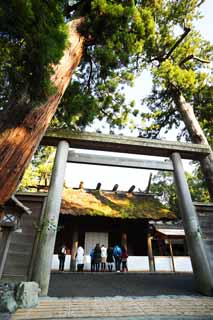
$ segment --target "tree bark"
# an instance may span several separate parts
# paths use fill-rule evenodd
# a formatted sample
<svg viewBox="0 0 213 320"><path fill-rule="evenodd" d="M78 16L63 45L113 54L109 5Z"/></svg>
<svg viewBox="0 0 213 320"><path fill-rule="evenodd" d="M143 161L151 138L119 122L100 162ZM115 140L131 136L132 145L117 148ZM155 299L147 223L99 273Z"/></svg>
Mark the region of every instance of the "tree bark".
<svg viewBox="0 0 213 320"><path fill-rule="evenodd" d="M80 18L69 22L69 45L67 49L65 49L64 54L58 65L54 66L54 72L51 78L51 80L56 89L56 93L49 97L46 102L30 110L26 107L21 110L26 110L21 123L15 125L11 128L10 120L8 117L8 125L1 134L0 139L0 204L3 204L16 190L18 183L42 138L50 122L71 79L73 73L80 62L83 51L84 38L78 33L77 29L84 19ZM17 115L19 111L19 105L17 107ZM4 128L6 121L4 118ZM16 112L14 108L14 115Z"/></svg>
<svg viewBox="0 0 213 320"><path fill-rule="evenodd" d="M205 178L210 196L211 201L213 201L213 154L212 150L202 129L195 115L192 105L186 102L185 98L183 96L179 91L174 89L173 93L173 97L177 108L181 115L190 136L192 142L198 144L203 144L208 145L210 151L209 155L200 159L201 168Z"/></svg>

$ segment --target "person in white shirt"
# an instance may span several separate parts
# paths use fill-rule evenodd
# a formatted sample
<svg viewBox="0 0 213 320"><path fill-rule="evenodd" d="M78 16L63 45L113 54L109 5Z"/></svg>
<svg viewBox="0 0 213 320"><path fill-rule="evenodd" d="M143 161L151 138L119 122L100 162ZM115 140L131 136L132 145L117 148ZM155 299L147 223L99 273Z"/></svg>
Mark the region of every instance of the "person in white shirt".
<svg viewBox="0 0 213 320"><path fill-rule="evenodd" d="M107 252L107 248L103 245L102 244L101 251L101 271L104 272L106 271L106 266Z"/></svg>
<svg viewBox="0 0 213 320"><path fill-rule="evenodd" d="M84 251L83 247L79 246L77 250L76 257L77 271L79 272L83 272L84 264Z"/></svg>

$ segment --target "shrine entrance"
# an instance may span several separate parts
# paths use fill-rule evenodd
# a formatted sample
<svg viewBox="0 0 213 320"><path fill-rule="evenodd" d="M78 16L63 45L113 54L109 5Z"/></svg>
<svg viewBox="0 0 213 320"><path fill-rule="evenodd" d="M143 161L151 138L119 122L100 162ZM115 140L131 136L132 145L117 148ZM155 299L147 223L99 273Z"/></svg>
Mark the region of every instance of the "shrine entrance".
<svg viewBox="0 0 213 320"><path fill-rule="evenodd" d="M118 166L134 168L141 168L173 171L178 198L189 251L196 284L198 291L206 295L212 295L213 289L213 283L211 265L211 258L202 238L200 227L196 212L193 204L185 177L181 159L187 159L198 160L208 155L209 151L208 146L184 143L155 140L127 137L121 136L86 133L75 133L62 130L48 131L42 141L42 145L48 145L57 146L57 150L47 199L43 215L43 219L40 240L36 245L34 264L31 274L31 280L38 282L41 289L41 295L45 296L48 292L51 269L51 263L54 249L59 216L66 164L68 162L73 162L95 164L100 164L110 166ZM149 155L159 157L167 157L169 160L165 162L161 161L144 161L114 156L90 156L89 154L82 156L76 152L70 151L69 148L106 151L132 154Z"/></svg>
<svg viewBox="0 0 213 320"><path fill-rule="evenodd" d="M208 148L205 146L174 142L125 137L121 136L111 136L99 134L66 132L62 131L49 131L41 142L46 145L57 145L57 151L46 208L46 215L49 221L52 219L57 227L59 214L65 169L67 160L74 159L73 151L68 151L70 147L83 149L107 151L137 154L150 155L161 157L167 157L171 159L170 165L173 167L176 187L187 241L196 283L199 291L208 294L212 294L213 282L209 259L202 239L198 220L195 209L193 205L188 187L184 174L181 158L198 160L202 157L205 157L209 152ZM34 279L40 284L43 294L47 294L49 282L50 266L55 243L55 237L51 234L51 230L46 229L46 241L41 244L38 248L38 259L34 271ZM115 156L107 159L96 156L91 160L88 154L83 162L118 166L122 165L122 160ZM134 161L125 159L122 166L131 167L138 167L148 168L164 165L161 163L148 162L140 165ZM77 155L78 159L81 156Z"/></svg>

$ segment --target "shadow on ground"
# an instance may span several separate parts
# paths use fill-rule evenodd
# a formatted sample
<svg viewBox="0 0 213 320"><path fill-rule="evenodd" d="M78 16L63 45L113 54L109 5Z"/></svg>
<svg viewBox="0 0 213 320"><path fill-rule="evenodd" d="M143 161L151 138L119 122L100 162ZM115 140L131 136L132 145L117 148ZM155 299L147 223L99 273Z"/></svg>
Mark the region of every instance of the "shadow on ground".
<svg viewBox="0 0 213 320"><path fill-rule="evenodd" d="M51 274L50 285L48 295L52 297L96 297L129 296L145 296L168 295L195 295L199 296L199 294L196 290L194 279L192 274L172 274L158 273L154 274L148 273L77 273L66 272L62 273L56 272Z"/></svg>

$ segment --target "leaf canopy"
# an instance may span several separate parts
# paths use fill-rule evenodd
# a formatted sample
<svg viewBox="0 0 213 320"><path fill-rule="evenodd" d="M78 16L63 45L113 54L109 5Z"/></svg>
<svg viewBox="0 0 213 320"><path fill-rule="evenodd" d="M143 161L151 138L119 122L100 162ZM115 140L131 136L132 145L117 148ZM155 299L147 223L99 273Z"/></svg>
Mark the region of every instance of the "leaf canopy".
<svg viewBox="0 0 213 320"><path fill-rule="evenodd" d="M0 109L6 108L13 100L19 101L24 96L25 100L38 101L45 98L50 92L51 87L50 82L51 64L57 64L63 53L66 43L67 36L63 13L63 0L56 1L56 0L45 1L37 0L18 0L8 1L0 0L0 52L2 58L0 64L0 86L2 90Z"/></svg>

